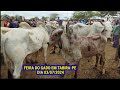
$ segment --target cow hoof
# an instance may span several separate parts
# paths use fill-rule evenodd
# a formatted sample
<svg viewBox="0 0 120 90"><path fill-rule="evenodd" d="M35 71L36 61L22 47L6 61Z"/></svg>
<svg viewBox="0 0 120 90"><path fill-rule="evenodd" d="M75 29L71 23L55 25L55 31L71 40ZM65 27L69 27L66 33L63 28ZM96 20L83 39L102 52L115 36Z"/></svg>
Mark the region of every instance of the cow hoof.
<svg viewBox="0 0 120 90"><path fill-rule="evenodd" d="M97 70L97 67L95 66L92 68L95 70Z"/></svg>
<svg viewBox="0 0 120 90"><path fill-rule="evenodd" d="M77 77L72 78L75 79L77 79Z"/></svg>
<svg viewBox="0 0 120 90"><path fill-rule="evenodd" d="M101 76L104 76L106 73L106 71L104 70L99 72Z"/></svg>
<svg viewBox="0 0 120 90"><path fill-rule="evenodd" d="M53 51L49 54L55 54L55 51Z"/></svg>
<svg viewBox="0 0 120 90"><path fill-rule="evenodd" d="M77 79L77 76L75 74L73 79Z"/></svg>
<svg viewBox="0 0 120 90"><path fill-rule="evenodd" d="M8 79L13 79L13 75L11 73L9 69L8 71Z"/></svg>

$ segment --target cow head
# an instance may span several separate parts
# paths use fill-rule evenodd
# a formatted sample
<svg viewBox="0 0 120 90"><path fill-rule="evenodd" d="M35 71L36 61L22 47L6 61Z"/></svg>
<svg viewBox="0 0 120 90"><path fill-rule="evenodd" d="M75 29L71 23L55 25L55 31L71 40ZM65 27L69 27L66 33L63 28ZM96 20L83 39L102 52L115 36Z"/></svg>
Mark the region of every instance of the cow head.
<svg viewBox="0 0 120 90"><path fill-rule="evenodd" d="M48 31L49 36L51 36L52 32L57 28L49 24L46 24L45 26L47 33Z"/></svg>
<svg viewBox="0 0 120 90"><path fill-rule="evenodd" d="M77 40L77 35L78 34L74 33L74 31L73 31L75 27L73 25L69 25L69 22L66 27L66 36L69 41L70 45L71 44Z"/></svg>
<svg viewBox="0 0 120 90"><path fill-rule="evenodd" d="M101 24L105 27L104 28L102 31L102 34L106 36L107 39L111 41L112 32L113 30L112 26L110 22L105 22Z"/></svg>
<svg viewBox="0 0 120 90"><path fill-rule="evenodd" d="M42 27L40 26L45 27L45 23L41 22L43 21L38 21L36 25L36 27Z"/></svg>
<svg viewBox="0 0 120 90"><path fill-rule="evenodd" d="M60 39L63 32L63 30L61 29L59 30L54 30L51 35L50 38L50 44L53 45L57 43Z"/></svg>
<svg viewBox="0 0 120 90"><path fill-rule="evenodd" d="M93 25L95 32L93 33L100 33L103 34L109 41L111 39L112 29L112 25L110 23L106 22L100 22L102 21L98 22L94 22Z"/></svg>
<svg viewBox="0 0 120 90"><path fill-rule="evenodd" d="M66 33L67 37L70 37L72 35L73 31L73 25L70 25L69 20L66 25Z"/></svg>
<svg viewBox="0 0 120 90"><path fill-rule="evenodd" d="M31 26L26 22L21 22L19 25L20 28L31 29Z"/></svg>

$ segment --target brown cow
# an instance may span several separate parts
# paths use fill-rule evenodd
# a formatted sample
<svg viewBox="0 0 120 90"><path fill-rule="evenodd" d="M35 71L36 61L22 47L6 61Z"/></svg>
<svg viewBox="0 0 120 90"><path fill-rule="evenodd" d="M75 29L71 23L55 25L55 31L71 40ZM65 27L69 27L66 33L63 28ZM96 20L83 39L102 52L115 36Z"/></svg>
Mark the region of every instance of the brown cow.
<svg viewBox="0 0 120 90"><path fill-rule="evenodd" d="M97 34L89 37L83 36L78 36L75 34L73 34L73 30L68 29L68 28L67 26L66 33L63 32L61 36L62 48L62 55L64 59L66 64L73 64L73 63L78 65L79 68L79 63L82 58L96 56L96 61L95 68L97 68L99 59L99 57L101 62L102 68L102 74L105 74L105 51L104 51L107 40L107 38L102 34ZM57 42L58 38L57 33L53 34L52 33L51 39L52 43L53 43ZM77 71L75 71L74 78L77 78ZM59 34L59 31L58 32Z"/></svg>

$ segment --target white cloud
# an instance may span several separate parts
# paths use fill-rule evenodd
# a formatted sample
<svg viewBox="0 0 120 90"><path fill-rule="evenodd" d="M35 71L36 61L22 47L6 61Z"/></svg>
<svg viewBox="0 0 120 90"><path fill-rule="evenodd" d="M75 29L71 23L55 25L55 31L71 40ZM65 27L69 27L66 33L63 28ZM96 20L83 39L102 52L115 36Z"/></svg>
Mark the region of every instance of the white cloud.
<svg viewBox="0 0 120 90"><path fill-rule="evenodd" d="M2 16L3 14L7 14L11 16L20 15L25 16L25 18L37 17L41 18L43 16L50 16L50 14L55 13L59 14L60 18L68 17L68 18L72 16L72 13L75 11L1 11Z"/></svg>

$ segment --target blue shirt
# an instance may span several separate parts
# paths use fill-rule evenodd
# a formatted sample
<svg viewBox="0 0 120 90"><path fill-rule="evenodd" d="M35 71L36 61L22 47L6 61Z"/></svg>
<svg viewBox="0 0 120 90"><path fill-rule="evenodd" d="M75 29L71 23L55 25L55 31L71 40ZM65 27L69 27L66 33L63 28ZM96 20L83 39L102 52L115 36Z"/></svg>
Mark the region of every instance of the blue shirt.
<svg viewBox="0 0 120 90"><path fill-rule="evenodd" d="M11 22L9 26L9 28L17 28L18 27L17 23L13 22Z"/></svg>

